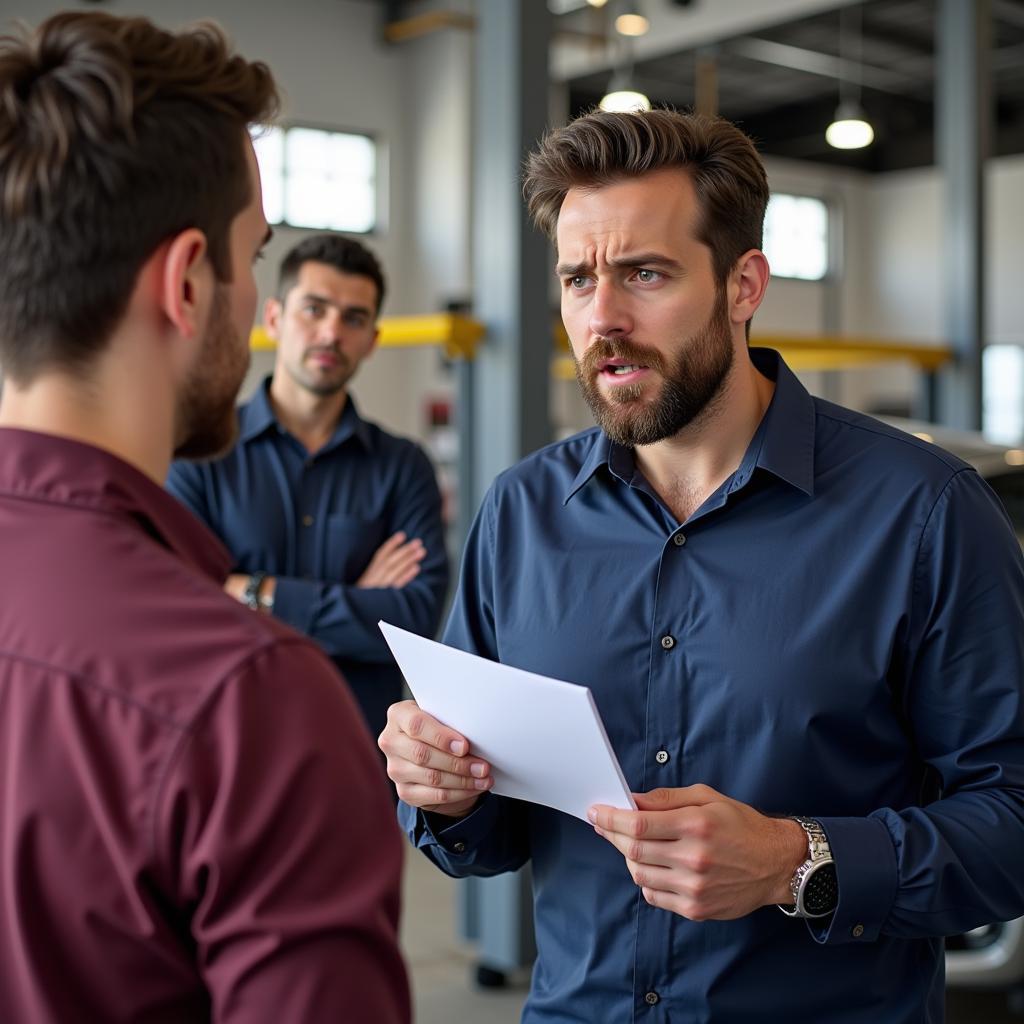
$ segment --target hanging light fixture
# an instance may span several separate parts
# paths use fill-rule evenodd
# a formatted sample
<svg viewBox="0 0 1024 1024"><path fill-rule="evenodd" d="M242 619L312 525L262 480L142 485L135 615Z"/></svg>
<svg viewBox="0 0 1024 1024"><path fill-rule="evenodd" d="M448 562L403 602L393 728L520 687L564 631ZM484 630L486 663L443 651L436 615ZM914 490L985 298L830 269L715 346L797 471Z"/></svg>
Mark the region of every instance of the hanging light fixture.
<svg viewBox="0 0 1024 1024"><path fill-rule="evenodd" d="M874 130L860 102L860 69L862 57L862 34L859 22L861 10L848 7L840 11L840 59L843 67L854 64L858 70L856 82L845 77L841 68L839 81L840 101L833 120L826 129L825 135L827 143L835 148L848 150L868 147L874 140ZM858 19L856 30L856 57L851 61L847 51L849 41L848 18L855 15ZM847 95L852 89L855 95Z"/></svg>
<svg viewBox="0 0 1024 1024"><path fill-rule="evenodd" d="M844 101L838 106L833 120L826 129L826 141L833 147L839 149L855 149L864 148L871 144L874 138L874 130L860 104L855 101Z"/></svg>
<svg viewBox="0 0 1024 1024"><path fill-rule="evenodd" d="M649 20L642 14L637 3L626 3L622 12L615 19L615 29L621 35L632 37L642 36L648 32L650 27Z"/></svg>
<svg viewBox="0 0 1024 1024"><path fill-rule="evenodd" d="M623 48L618 66L611 77L607 92L598 104L601 110L612 112L628 112L645 111L651 109L650 99L636 88L634 77L634 68L631 42L623 41Z"/></svg>
<svg viewBox="0 0 1024 1024"><path fill-rule="evenodd" d="M651 109L650 99L643 93L627 86L616 84L613 79L609 86L609 90L599 103L600 110L611 112L631 112L646 111Z"/></svg>

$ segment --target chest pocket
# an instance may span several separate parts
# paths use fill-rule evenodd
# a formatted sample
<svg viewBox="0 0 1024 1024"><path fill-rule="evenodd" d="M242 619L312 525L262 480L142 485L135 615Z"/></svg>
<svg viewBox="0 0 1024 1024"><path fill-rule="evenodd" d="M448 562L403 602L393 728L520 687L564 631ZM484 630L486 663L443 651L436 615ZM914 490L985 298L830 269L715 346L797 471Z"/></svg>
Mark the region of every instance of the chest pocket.
<svg viewBox="0 0 1024 1024"><path fill-rule="evenodd" d="M368 519L345 515L332 515L327 518L324 545L324 570L327 578L336 578L346 583L354 583L369 563L373 555L386 538L386 524L378 519Z"/></svg>

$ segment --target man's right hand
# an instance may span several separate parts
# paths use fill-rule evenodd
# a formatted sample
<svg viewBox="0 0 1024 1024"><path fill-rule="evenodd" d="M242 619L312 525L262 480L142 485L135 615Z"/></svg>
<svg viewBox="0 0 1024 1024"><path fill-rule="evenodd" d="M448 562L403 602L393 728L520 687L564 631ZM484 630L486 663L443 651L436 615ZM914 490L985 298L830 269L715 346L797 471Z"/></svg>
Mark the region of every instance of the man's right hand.
<svg viewBox="0 0 1024 1024"><path fill-rule="evenodd" d="M396 786L398 796L408 805L427 811L455 818L464 817L473 809L482 794L493 786L489 763L470 754L470 745L466 738L422 711L414 701L408 700L389 707L387 724L377 741L387 760L387 773Z"/></svg>
<svg viewBox="0 0 1024 1024"><path fill-rule="evenodd" d="M357 580L355 586L361 588L402 588L418 575L421 563L426 554L426 548L418 537L408 541L405 532L399 531L394 534L377 549L365 570Z"/></svg>

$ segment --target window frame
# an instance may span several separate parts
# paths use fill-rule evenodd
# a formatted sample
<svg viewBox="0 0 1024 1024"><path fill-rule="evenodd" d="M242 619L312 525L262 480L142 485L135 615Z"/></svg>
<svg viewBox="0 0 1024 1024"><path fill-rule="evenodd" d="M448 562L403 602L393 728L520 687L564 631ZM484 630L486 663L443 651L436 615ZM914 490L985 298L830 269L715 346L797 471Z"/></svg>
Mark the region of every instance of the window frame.
<svg viewBox="0 0 1024 1024"><path fill-rule="evenodd" d="M298 231L309 231L349 235L371 238L387 233L387 220L386 185L388 174L388 162L384 144L376 133L366 130L306 120L283 120L254 126L250 133L254 141L273 130L282 132L282 167L280 184L282 196L282 220L268 222L271 226ZM373 170L372 191L374 206L372 223L368 229L360 230L349 228L319 227L295 223L287 219L285 198L288 176L286 136L291 129L305 129L337 135L348 135L368 140L373 150ZM261 176L265 173L261 165Z"/></svg>
<svg viewBox="0 0 1024 1024"><path fill-rule="evenodd" d="M813 277L796 276L779 271L772 263L770 253L763 247L770 266L772 278L811 285L826 285L834 282L840 278L842 271L841 261L843 252L841 204L833 197L808 190L802 191L784 187L770 189L770 200L780 196L801 200L808 199L820 203L825 215L824 271L820 277Z"/></svg>

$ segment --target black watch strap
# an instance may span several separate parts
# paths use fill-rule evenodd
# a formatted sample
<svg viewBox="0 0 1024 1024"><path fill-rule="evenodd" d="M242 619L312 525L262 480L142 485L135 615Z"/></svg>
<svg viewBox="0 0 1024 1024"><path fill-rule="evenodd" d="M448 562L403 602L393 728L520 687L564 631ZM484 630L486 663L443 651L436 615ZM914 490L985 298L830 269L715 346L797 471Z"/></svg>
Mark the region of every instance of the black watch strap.
<svg viewBox="0 0 1024 1024"><path fill-rule="evenodd" d="M250 575L245 585L243 592L243 603L252 610L258 611L261 609L260 592L263 583L267 576L267 573L259 571Z"/></svg>

